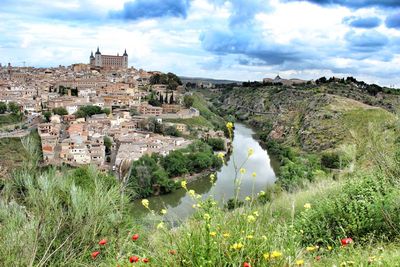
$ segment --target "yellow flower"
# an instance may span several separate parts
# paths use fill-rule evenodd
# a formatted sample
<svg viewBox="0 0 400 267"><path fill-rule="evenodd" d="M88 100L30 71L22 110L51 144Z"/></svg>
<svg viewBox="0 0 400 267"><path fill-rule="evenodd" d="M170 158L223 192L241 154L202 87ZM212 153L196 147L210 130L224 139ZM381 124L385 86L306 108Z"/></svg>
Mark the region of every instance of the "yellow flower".
<svg viewBox="0 0 400 267"><path fill-rule="evenodd" d="M241 250L239 249L243 248L243 244L239 242L240 243L234 243L231 247L232 249Z"/></svg>
<svg viewBox="0 0 400 267"><path fill-rule="evenodd" d="M157 225L157 229L163 229L164 228L164 224L165 223L161 222Z"/></svg>
<svg viewBox="0 0 400 267"><path fill-rule="evenodd" d="M208 220L212 217L207 213L206 212L203 216L203 218L206 220Z"/></svg>
<svg viewBox="0 0 400 267"><path fill-rule="evenodd" d="M217 233L215 232L210 232L210 236L215 237Z"/></svg>
<svg viewBox="0 0 400 267"><path fill-rule="evenodd" d="M217 205L217 202L213 201L211 203L212 207L213 206Z"/></svg>
<svg viewBox="0 0 400 267"><path fill-rule="evenodd" d="M184 179L182 182L181 180L181 187L187 190L187 183Z"/></svg>
<svg viewBox="0 0 400 267"><path fill-rule="evenodd" d="M211 174L210 177L210 182L213 184L215 181L215 174Z"/></svg>
<svg viewBox="0 0 400 267"><path fill-rule="evenodd" d="M253 172L252 175L253 179L254 178L257 176L256 172Z"/></svg>
<svg viewBox="0 0 400 267"><path fill-rule="evenodd" d="M248 150L248 157L252 156L254 153L254 149L250 148Z"/></svg>
<svg viewBox="0 0 400 267"><path fill-rule="evenodd" d="M254 216L259 217L259 215L258 211L254 211L253 214Z"/></svg>
<svg viewBox="0 0 400 267"><path fill-rule="evenodd" d="M217 157L223 160L225 156L224 153L220 152L217 154Z"/></svg>
<svg viewBox="0 0 400 267"><path fill-rule="evenodd" d="M251 199L248 195L245 199L247 201L251 201Z"/></svg>
<svg viewBox="0 0 400 267"><path fill-rule="evenodd" d="M252 215L248 215L247 217L247 221L250 223L256 221L256 218Z"/></svg>
<svg viewBox="0 0 400 267"><path fill-rule="evenodd" d="M192 208L194 208L194 209L199 207L199 205L198 204L194 204L193 203Z"/></svg>
<svg viewBox="0 0 400 267"><path fill-rule="evenodd" d="M228 122L226 125L226 127L229 128L227 129L231 131L233 128L233 123L232 122Z"/></svg>
<svg viewBox="0 0 400 267"><path fill-rule="evenodd" d="M311 208L311 204L309 203L305 203L304 206L305 209L310 209Z"/></svg>
<svg viewBox="0 0 400 267"><path fill-rule="evenodd" d="M196 194L194 190L189 190L188 192L191 197L195 197Z"/></svg>
<svg viewBox="0 0 400 267"><path fill-rule="evenodd" d="M247 237L245 238L249 239L253 239L253 235L247 235Z"/></svg>
<svg viewBox="0 0 400 267"><path fill-rule="evenodd" d="M308 247L305 249L309 252L312 252L316 250L316 247L314 246L310 247Z"/></svg>
<svg viewBox="0 0 400 267"><path fill-rule="evenodd" d="M330 251L333 249L332 246L328 246L327 249Z"/></svg>
<svg viewBox="0 0 400 267"><path fill-rule="evenodd" d="M167 210L166 209L162 209L161 212L161 214L165 215L167 212Z"/></svg>
<svg viewBox="0 0 400 267"><path fill-rule="evenodd" d="M282 253L278 251L273 251L270 255L270 256L272 259L276 258L280 258L282 255Z"/></svg>
<svg viewBox="0 0 400 267"><path fill-rule="evenodd" d="M144 198L141 202L142 204L145 208L149 208L149 200L145 199Z"/></svg>
<svg viewBox="0 0 400 267"><path fill-rule="evenodd" d="M225 233L224 232L223 237L226 238L230 237L230 234L229 233Z"/></svg>
<svg viewBox="0 0 400 267"><path fill-rule="evenodd" d="M262 235L262 238L265 240L267 240L267 237L264 235Z"/></svg>
<svg viewBox="0 0 400 267"><path fill-rule="evenodd" d="M260 191L259 194L261 196L265 196L266 195L265 191Z"/></svg>
<svg viewBox="0 0 400 267"><path fill-rule="evenodd" d="M297 266L303 266L304 264L304 260L300 259L301 260L297 260L296 263Z"/></svg>
<svg viewBox="0 0 400 267"><path fill-rule="evenodd" d="M238 171L242 174L242 175L246 173L246 169L242 168Z"/></svg>
<svg viewBox="0 0 400 267"><path fill-rule="evenodd" d="M264 253L263 256L265 260L269 260L270 258L270 257L269 253Z"/></svg>

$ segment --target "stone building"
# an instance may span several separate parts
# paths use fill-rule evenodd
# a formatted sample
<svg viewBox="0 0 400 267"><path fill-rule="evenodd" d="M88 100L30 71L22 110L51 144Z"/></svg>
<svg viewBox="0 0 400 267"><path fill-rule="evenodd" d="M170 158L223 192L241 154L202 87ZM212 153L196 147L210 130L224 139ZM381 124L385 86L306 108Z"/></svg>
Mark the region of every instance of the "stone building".
<svg viewBox="0 0 400 267"><path fill-rule="evenodd" d="M121 57L118 53L115 57L115 55L102 55L98 47L94 56L92 51L90 58L90 64L92 68L107 69L127 69L128 67L128 55L125 49L125 51Z"/></svg>

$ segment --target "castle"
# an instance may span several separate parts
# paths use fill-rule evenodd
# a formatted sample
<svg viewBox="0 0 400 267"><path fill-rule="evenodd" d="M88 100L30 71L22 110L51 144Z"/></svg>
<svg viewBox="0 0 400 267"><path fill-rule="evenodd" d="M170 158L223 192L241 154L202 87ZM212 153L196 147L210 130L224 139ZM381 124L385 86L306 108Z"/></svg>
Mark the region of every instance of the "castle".
<svg viewBox="0 0 400 267"><path fill-rule="evenodd" d="M90 64L92 68L103 69L124 69L128 68L128 55L126 51L126 48L124 54L120 57L118 53L116 56L112 55L102 55L99 50L99 46L94 56L92 51L91 53L90 60Z"/></svg>

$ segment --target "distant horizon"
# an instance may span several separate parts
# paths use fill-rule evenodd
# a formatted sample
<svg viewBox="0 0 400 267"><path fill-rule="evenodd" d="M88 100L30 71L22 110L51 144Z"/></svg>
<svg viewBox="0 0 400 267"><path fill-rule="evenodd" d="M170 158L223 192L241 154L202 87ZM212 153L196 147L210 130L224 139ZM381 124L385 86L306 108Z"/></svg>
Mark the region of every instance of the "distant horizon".
<svg viewBox="0 0 400 267"><path fill-rule="evenodd" d="M283 76L309 80L318 77L337 77L352 76L369 83L400 87L400 1L361 0L357 1L329 0L116 0L111 2L104 0L47 1L43 0L3 0L0 9L0 62L11 63L16 66L29 65L36 67L67 66L75 62L88 63L91 50L95 52L98 46L106 54L122 53L126 48L129 55L129 65L139 69L173 72L182 76L194 76L230 80L259 80L279 73Z"/></svg>

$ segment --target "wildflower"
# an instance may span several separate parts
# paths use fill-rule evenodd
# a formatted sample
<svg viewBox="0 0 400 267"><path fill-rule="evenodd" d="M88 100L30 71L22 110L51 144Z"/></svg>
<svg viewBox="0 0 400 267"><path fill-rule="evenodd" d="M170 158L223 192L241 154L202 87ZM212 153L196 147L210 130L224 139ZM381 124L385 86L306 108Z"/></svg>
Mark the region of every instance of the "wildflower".
<svg viewBox="0 0 400 267"><path fill-rule="evenodd" d="M91 255L92 259L96 259L96 257L101 253L99 251L95 251L91 253Z"/></svg>
<svg viewBox="0 0 400 267"><path fill-rule="evenodd" d="M206 212L203 216L204 219L207 220L211 219L211 216L207 213Z"/></svg>
<svg viewBox="0 0 400 267"><path fill-rule="evenodd" d="M105 239L101 239L103 240L100 240L98 244L101 245L105 245L107 242L107 240Z"/></svg>
<svg viewBox="0 0 400 267"><path fill-rule="evenodd" d="M174 249L170 250L169 249L169 254L174 255L176 255L177 251L176 253L176 250L172 250Z"/></svg>
<svg viewBox="0 0 400 267"><path fill-rule="evenodd" d="M309 252L312 252L316 250L316 247L314 246L310 247L308 247L305 249Z"/></svg>
<svg viewBox="0 0 400 267"><path fill-rule="evenodd" d="M261 196L265 196L266 195L265 191L260 191L259 194Z"/></svg>
<svg viewBox="0 0 400 267"><path fill-rule="evenodd" d="M247 235L247 237L245 238L249 239L253 239L253 235Z"/></svg>
<svg viewBox="0 0 400 267"><path fill-rule="evenodd" d="M210 176L210 182L213 184L215 180L215 176L216 175L212 174Z"/></svg>
<svg viewBox="0 0 400 267"><path fill-rule="evenodd" d="M297 266L303 266L304 264L304 260L300 259L301 260L297 260L296 263Z"/></svg>
<svg viewBox="0 0 400 267"><path fill-rule="evenodd" d="M353 243L353 242L352 238L343 238L345 239L341 239L341 242L342 246L345 246L349 244Z"/></svg>
<svg viewBox="0 0 400 267"><path fill-rule="evenodd" d="M161 212L162 215L164 215L168 212L167 211L166 209L162 209Z"/></svg>
<svg viewBox="0 0 400 267"><path fill-rule="evenodd" d="M248 150L248 157L252 156L254 153L254 149L250 148Z"/></svg>
<svg viewBox="0 0 400 267"><path fill-rule="evenodd" d="M191 197L195 197L196 194L194 190L189 190L188 192Z"/></svg>
<svg viewBox="0 0 400 267"><path fill-rule="evenodd" d="M147 258L143 258L142 261L144 263L148 263L149 261L149 259Z"/></svg>
<svg viewBox="0 0 400 267"><path fill-rule="evenodd" d="M246 169L242 168L239 170L240 174L242 174L242 175L246 173Z"/></svg>
<svg viewBox="0 0 400 267"><path fill-rule="evenodd" d="M224 153L220 152L217 154L217 157L221 159L222 160L223 160L225 156Z"/></svg>
<svg viewBox="0 0 400 267"><path fill-rule="evenodd" d="M232 122L228 122L226 125L227 128L230 132L233 128L233 123Z"/></svg>
<svg viewBox="0 0 400 267"><path fill-rule="evenodd" d="M210 232L210 235L211 237L215 237L217 233L215 232Z"/></svg>
<svg viewBox="0 0 400 267"><path fill-rule="evenodd" d="M132 240L135 241L139 238L139 235L138 234L134 234L132 237Z"/></svg>
<svg viewBox="0 0 400 267"><path fill-rule="evenodd" d="M282 255L282 253L278 251L274 251L270 254L270 258L275 259L276 258L280 258Z"/></svg>
<svg viewBox="0 0 400 267"><path fill-rule="evenodd" d="M135 256L131 256L129 259L130 263L138 262L139 261L139 257Z"/></svg>
<svg viewBox="0 0 400 267"><path fill-rule="evenodd" d="M225 233L224 232L223 237L226 238L230 237L230 234L229 233Z"/></svg>
<svg viewBox="0 0 400 267"><path fill-rule="evenodd" d="M251 267L250 263L244 262L243 267Z"/></svg>
<svg viewBox="0 0 400 267"><path fill-rule="evenodd" d="M264 253L263 256L265 260L269 260L270 258L270 254L268 253Z"/></svg>
<svg viewBox="0 0 400 267"><path fill-rule="evenodd" d="M248 215L247 217L247 221L250 223L255 221L257 219L252 215Z"/></svg>
<svg viewBox="0 0 400 267"><path fill-rule="evenodd" d="M251 199L248 195L245 199L247 201L251 201Z"/></svg>
<svg viewBox="0 0 400 267"><path fill-rule="evenodd" d="M144 198L141 202L144 207L148 209L149 207L149 200L145 199Z"/></svg>
<svg viewBox="0 0 400 267"><path fill-rule="evenodd" d="M239 249L243 248L243 244L239 242L240 243L234 243L231 247L232 249L241 250Z"/></svg>
<svg viewBox="0 0 400 267"><path fill-rule="evenodd" d="M184 179L182 182L181 180L181 187L187 190L187 183Z"/></svg>
<svg viewBox="0 0 400 267"><path fill-rule="evenodd" d="M310 209L311 208L311 204L309 203L305 203L304 206L305 209Z"/></svg>
<svg viewBox="0 0 400 267"><path fill-rule="evenodd" d="M267 240L267 237L264 235L262 235L262 238L265 240Z"/></svg>
<svg viewBox="0 0 400 267"><path fill-rule="evenodd" d="M254 216L259 217L259 215L258 211L254 211L253 214Z"/></svg>
<svg viewBox="0 0 400 267"><path fill-rule="evenodd" d="M217 205L217 202L213 201L211 203L212 207L213 206Z"/></svg>
<svg viewBox="0 0 400 267"><path fill-rule="evenodd" d="M164 228L164 224L165 223L161 222L157 225L157 229L163 229Z"/></svg>
<svg viewBox="0 0 400 267"><path fill-rule="evenodd" d="M193 203L192 208L196 209L198 206L198 204L194 204Z"/></svg>
<svg viewBox="0 0 400 267"><path fill-rule="evenodd" d="M329 244L327 248L329 252L330 251L333 249L331 245L330 247Z"/></svg>
<svg viewBox="0 0 400 267"><path fill-rule="evenodd" d="M253 172L252 175L253 179L254 178L257 176L256 172Z"/></svg>

